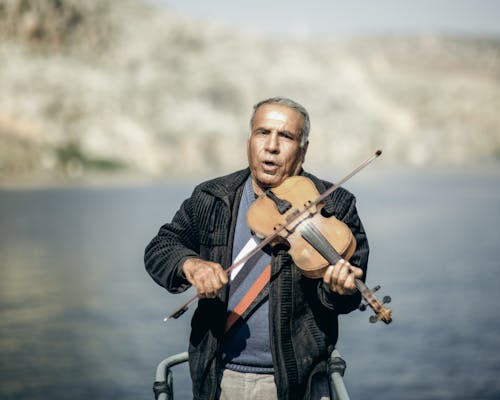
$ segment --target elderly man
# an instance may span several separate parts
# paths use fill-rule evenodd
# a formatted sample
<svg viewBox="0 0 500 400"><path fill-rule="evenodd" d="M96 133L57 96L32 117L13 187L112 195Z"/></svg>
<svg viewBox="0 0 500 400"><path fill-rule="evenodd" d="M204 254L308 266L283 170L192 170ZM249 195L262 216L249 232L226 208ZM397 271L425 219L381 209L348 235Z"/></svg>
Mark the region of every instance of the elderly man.
<svg viewBox="0 0 500 400"><path fill-rule="evenodd" d="M237 275L225 271L239 255L245 252L253 235L244 218L252 202L267 189L277 187L288 177L300 174L311 179L320 193L332 185L305 172L302 167L307 150L310 123L308 112L299 104L287 98L277 97L256 103L250 122L251 130L247 145L248 168L198 185L170 222L162 226L158 234L145 249L145 268L156 282L173 293L182 292L191 286L195 287L200 298L193 318L189 347L189 360L194 399L319 399L329 395L321 383L326 370L326 360L336 344L338 335L337 316L357 309L361 295L355 290L355 278L365 278L369 249L364 229L357 213L354 196L341 187L327 198L323 211L328 216L333 215L348 225L356 239L357 247L349 262L342 260L327 269L322 279L311 279L303 276L284 247L265 248L249 260ZM255 284L270 265L270 275L263 288L255 291ZM256 292L248 305L242 309L247 293ZM228 324L228 316L237 313L237 323Z"/></svg>

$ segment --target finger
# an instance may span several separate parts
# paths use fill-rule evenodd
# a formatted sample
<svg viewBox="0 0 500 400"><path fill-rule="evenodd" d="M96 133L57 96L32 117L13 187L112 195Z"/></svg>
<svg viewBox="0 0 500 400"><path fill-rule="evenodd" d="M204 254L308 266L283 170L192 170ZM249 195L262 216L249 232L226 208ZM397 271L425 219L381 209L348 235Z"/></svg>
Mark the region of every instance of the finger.
<svg viewBox="0 0 500 400"><path fill-rule="evenodd" d="M207 279L207 270L203 267L189 272L190 279L188 279L192 284L196 288L198 296L202 297L206 297L208 292L210 291L210 284L209 279Z"/></svg>
<svg viewBox="0 0 500 400"><path fill-rule="evenodd" d="M355 280L355 275L351 273L352 274L349 274L344 284L344 291L349 294L350 294L354 293L356 289Z"/></svg>
<svg viewBox="0 0 500 400"><path fill-rule="evenodd" d="M228 280L228 275L226 271L220 267L217 272L217 275L220 282L223 285L227 284Z"/></svg>
<svg viewBox="0 0 500 400"><path fill-rule="evenodd" d="M204 274L200 271L195 271L192 275L193 286L196 288L198 296L203 297L205 297L207 289L207 287L204 278L203 279Z"/></svg>
<svg viewBox="0 0 500 400"><path fill-rule="evenodd" d="M187 259L182 266L182 270L186 278L191 285L196 286L196 279L195 274L199 271L200 267L200 260L193 258L191 259Z"/></svg>
<svg viewBox="0 0 500 400"><path fill-rule="evenodd" d="M331 283L334 285L337 285L337 282L339 277L340 269L342 265L342 261L344 260L339 260L334 266L332 273Z"/></svg>
<svg viewBox="0 0 500 400"><path fill-rule="evenodd" d="M356 278L362 278L363 274L363 270L360 268L350 265L351 274L352 272Z"/></svg>
<svg viewBox="0 0 500 400"><path fill-rule="evenodd" d="M343 260L339 262L340 264L338 276L336 284L339 287L343 289L347 278L349 275L349 268L348 263Z"/></svg>
<svg viewBox="0 0 500 400"><path fill-rule="evenodd" d="M215 266L210 270L210 273L207 278L208 293L210 297L215 297L223 285L223 283L220 278L219 272Z"/></svg>
<svg viewBox="0 0 500 400"><path fill-rule="evenodd" d="M332 275L332 280L331 289L339 294L343 294L343 286L348 274L348 270L346 266L346 261L342 259L336 263L334 267L334 271Z"/></svg>
<svg viewBox="0 0 500 400"><path fill-rule="evenodd" d="M211 298L216 297L224 285L228 282L228 278L227 273L220 264L214 263L208 263L206 266L204 280L203 284L204 286L204 295Z"/></svg>
<svg viewBox="0 0 500 400"><path fill-rule="evenodd" d="M324 283L329 286L331 285L331 281L334 268L333 264L332 266L331 264L326 270L324 275L323 278Z"/></svg>
<svg viewBox="0 0 500 400"><path fill-rule="evenodd" d="M200 289L200 295L207 298L211 298L215 297L217 293L217 289L215 288L212 280L210 279L205 279L205 280L201 282Z"/></svg>
<svg viewBox="0 0 500 400"><path fill-rule="evenodd" d="M194 285L194 280L193 276L192 271L188 269L184 269L184 274L186 278L191 285Z"/></svg>

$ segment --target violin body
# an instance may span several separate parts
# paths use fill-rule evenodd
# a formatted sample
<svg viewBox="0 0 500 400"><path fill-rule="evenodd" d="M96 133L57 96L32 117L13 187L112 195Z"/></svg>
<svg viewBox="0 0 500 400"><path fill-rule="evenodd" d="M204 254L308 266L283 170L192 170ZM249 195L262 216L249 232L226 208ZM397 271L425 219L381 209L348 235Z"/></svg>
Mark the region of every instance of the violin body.
<svg viewBox="0 0 500 400"><path fill-rule="evenodd" d="M324 203L313 207L281 231L278 237L287 242L290 246L289 252L293 259L304 275L310 278L321 278L330 262L323 257L316 248L307 243L301 235L303 224L313 224L320 230L322 234L343 258L347 260L353 255L356 247L356 241L351 231L347 225L333 216L326 218L320 213ZM279 187L271 189L274 195L291 203L293 207L287 210L284 214L280 214L274 201L265 194L259 197L252 205L247 214L247 222L249 226L259 238L264 238L272 234L279 227L286 224L298 209L306 207L311 200L317 198L319 194L313 182L309 178L298 176L288 177Z"/></svg>

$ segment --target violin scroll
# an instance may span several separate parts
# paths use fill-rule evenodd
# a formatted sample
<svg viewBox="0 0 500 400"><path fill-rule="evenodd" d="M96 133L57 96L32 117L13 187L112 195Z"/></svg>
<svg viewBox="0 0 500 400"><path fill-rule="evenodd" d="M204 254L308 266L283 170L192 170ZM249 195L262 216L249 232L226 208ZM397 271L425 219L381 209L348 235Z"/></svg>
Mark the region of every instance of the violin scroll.
<svg viewBox="0 0 500 400"><path fill-rule="evenodd" d="M383 307L383 304L391 303L391 297L387 295L383 297L382 302L381 302L375 297L374 293L380 289L380 285L376 286L371 290L364 285L366 287L358 287L367 303L361 302L358 308L361 311L365 311L369 305L376 314L369 317L369 322L374 323L380 320L387 324L392 323L392 316L391 318L392 310L389 308Z"/></svg>

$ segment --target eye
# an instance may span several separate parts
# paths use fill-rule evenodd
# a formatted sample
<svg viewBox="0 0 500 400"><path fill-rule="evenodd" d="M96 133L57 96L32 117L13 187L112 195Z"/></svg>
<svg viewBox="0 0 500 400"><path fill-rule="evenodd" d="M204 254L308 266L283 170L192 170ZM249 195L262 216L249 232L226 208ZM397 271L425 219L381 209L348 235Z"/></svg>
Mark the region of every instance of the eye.
<svg viewBox="0 0 500 400"><path fill-rule="evenodd" d="M288 131L282 131L281 133L280 131L280 136L288 140L295 140L295 135Z"/></svg>

